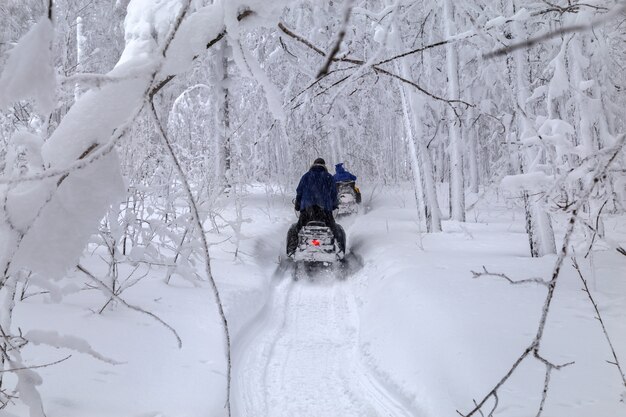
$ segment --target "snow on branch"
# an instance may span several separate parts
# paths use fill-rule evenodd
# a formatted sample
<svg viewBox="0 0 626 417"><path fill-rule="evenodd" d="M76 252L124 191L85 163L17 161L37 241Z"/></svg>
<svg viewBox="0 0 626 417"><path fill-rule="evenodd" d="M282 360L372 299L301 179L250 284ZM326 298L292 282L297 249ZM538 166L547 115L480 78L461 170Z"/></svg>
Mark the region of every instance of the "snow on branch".
<svg viewBox="0 0 626 417"><path fill-rule="evenodd" d="M113 76L104 74L84 73L78 73L66 77L60 78L59 83L62 87L73 87L77 83L81 84L82 88L100 88L107 84L125 81L133 79L138 79L139 75L130 74L123 76Z"/></svg>
<svg viewBox="0 0 626 417"><path fill-rule="evenodd" d="M449 37L445 39L404 52L385 59L376 63L377 66L408 56L423 52L427 50L447 45L447 44L454 43L478 36L479 29L477 29L457 34ZM510 23L520 21L524 21L529 16L525 9L521 9L514 15L508 18L502 16L499 18L493 19L485 24L485 27L481 30L488 30L496 28L505 23Z"/></svg>
<svg viewBox="0 0 626 417"><path fill-rule="evenodd" d="M114 151L116 141L122 137L140 113L145 103L145 99L165 61L164 57L190 7L189 0L178 5L176 15L167 17L172 23L160 26L163 42L157 43L159 36L150 42L141 42L143 35L158 23L154 13L158 5L152 5L150 10L135 8L127 20L128 41L121 58L108 76L124 78L124 81L108 84L101 90L85 92L67 114L42 148L42 155L48 169L34 175L34 180L60 176L56 183L42 180L39 187L31 187L28 194L12 192L10 200L5 206L15 211L27 201L29 209L23 221L28 226L14 231L16 244L6 249L6 272L25 267L36 272L41 270L50 276L59 276L75 263L94 226L110 204L115 204L124 191L117 155ZM9 178L6 183L23 182L22 178ZM82 170L82 175L70 175L77 170ZM69 237L67 231L70 227L75 232ZM136 19L146 24L134 24ZM100 115L96 120L92 119L94 114ZM138 76L125 79L130 74ZM94 123L84 123L87 119Z"/></svg>
<svg viewBox="0 0 626 417"><path fill-rule="evenodd" d="M118 143L129 131L135 119L141 111L141 108L137 108L134 114L126 123L115 129L110 139L105 143L100 145L93 143L87 147L75 161L65 167L59 168L50 168L40 172L28 175L9 177L0 177L0 184L13 185L28 182L44 180L49 178L60 177L57 183L57 187L71 174L75 173L89 167L95 162L108 155L113 151Z"/></svg>
<svg viewBox="0 0 626 417"><path fill-rule="evenodd" d="M570 33L574 33L588 31L607 22L616 16L622 13L626 10L626 3L622 2L617 7L600 17L587 24L580 24L563 27L528 39L519 43L515 43L485 54L483 56L484 59L490 59L496 57L503 56L520 49L526 49L544 41L565 35ZM575 7L581 5L573 5ZM597 8L598 10L602 10L601 8Z"/></svg>
<svg viewBox="0 0 626 417"><path fill-rule="evenodd" d="M19 41L8 54L8 58L3 70L0 74L0 108L7 107L10 103L29 98L33 99L39 111L45 114L50 113L56 106L55 98L56 76L53 65L52 46L54 35L54 28L51 20L44 16Z"/></svg>
<svg viewBox="0 0 626 417"><path fill-rule="evenodd" d="M546 4L551 7L550 8L542 11L539 13L543 14L552 12L556 12L560 14L571 13L577 13L581 7L585 7L597 10L608 11L606 7L599 6L591 4L581 3L569 4L566 6L561 6L550 2L546 0L541 1Z"/></svg>
<svg viewBox="0 0 626 417"><path fill-rule="evenodd" d="M23 336L27 341L35 345L46 345L57 348L64 348L89 355L101 361L114 365L118 365L123 363L107 357L99 353L92 348L88 342L75 336L67 335L61 335L55 331L34 330L30 330Z"/></svg>
<svg viewBox="0 0 626 417"><path fill-rule="evenodd" d="M176 77L176 74L169 74L154 84L150 90L148 94L148 101L152 100L152 98ZM215 45L224 38L227 34L226 27L222 25L221 29L216 35L206 42L205 49L209 49ZM251 9L246 9L239 12L237 16L236 20L240 22L256 14ZM199 56L199 54L196 54L191 58L191 62L195 61Z"/></svg>

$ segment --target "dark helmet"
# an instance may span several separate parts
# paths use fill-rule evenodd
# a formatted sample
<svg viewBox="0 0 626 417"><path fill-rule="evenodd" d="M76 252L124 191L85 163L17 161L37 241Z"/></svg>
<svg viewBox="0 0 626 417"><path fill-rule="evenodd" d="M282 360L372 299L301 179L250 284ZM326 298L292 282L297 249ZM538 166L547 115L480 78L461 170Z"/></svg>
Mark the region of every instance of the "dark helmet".
<svg viewBox="0 0 626 417"><path fill-rule="evenodd" d="M318 158L314 161L313 165L318 165L325 166L325 160L322 158Z"/></svg>

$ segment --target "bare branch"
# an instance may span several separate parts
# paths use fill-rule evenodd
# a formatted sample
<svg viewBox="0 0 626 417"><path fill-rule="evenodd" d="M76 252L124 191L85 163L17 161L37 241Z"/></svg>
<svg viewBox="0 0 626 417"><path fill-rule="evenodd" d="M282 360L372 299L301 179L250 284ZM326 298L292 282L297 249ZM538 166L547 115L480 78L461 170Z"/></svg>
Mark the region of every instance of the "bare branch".
<svg viewBox="0 0 626 417"><path fill-rule="evenodd" d="M593 233L589 247L584 257L587 258L591 252L593 248L595 241L595 240L598 235L600 227L600 217L603 210L609 200L607 199L600 207L596 216L595 223L595 228L593 228L592 227Z"/></svg>
<svg viewBox="0 0 626 417"><path fill-rule="evenodd" d="M463 417L469 417L473 415L481 409L488 399L493 397L495 401L497 397L497 392L500 387L507 381L517 368L523 361L532 351L535 347L535 343L531 343L531 345L524 350L524 351L513 364L509 370L500 380L483 398L468 414L463 414L459 412ZM476 401L473 402L476 404Z"/></svg>
<svg viewBox="0 0 626 417"><path fill-rule="evenodd" d="M626 389L626 377L623 371L609 335L601 315L598 305L592 295L585 279L575 257L573 257L572 262L573 266L577 272L579 277L583 284L583 290L587 295L595 311L596 317L600 324L605 337L610 348L613 356L613 361L606 361L609 363L616 366L620 374L621 379L624 386Z"/></svg>
<svg viewBox="0 0 626 417"><path fill-rule="evenodd" d="M598 10L608 11L609 10L605 7L582 3L569 4L568 6L561 6L550 2L546 0L541 0L546 4L551 7L550 8L536 13L539 14L544 14L552 12L556 12L562 15L566 13L577 13L581 7L586 7Z"/></svg>
<svg viewBox="0 0 626 417"><path fill-rule="evenodd" d="M189 183L170 141L158 117L153 100L149 101L151 113L162 141L173 162L183 186L185 192L193 215L193 219L201 240L205 257L205 271L212 288L221 321L225 339L225 349L227 370L226 371L226 402L225 406L229 417L231 416L231 406L230 402L231 390L231 373L232 367L230 334L228 324L219 290L211 272L209 246L206 238L206 234L200 217L198 208Z"/></svg>
<svg viewBox="0 0 626 417"><path fill-rule="evenodd" d="M36 365L24 367L14 368L2 370L0 370L0 373L9 372L13 372L25 370L29 370L47 367L55 365L65 361L72 357L71 353L70 355L66 356L66 357L56 361L40 365Z"/></svg>
<svg viewBox="0 0 626 417"><path fill-rule="evenodd" d="M473 275L473 278L479 278L483 276L487 276L503 278L512 284L517 285L519 284L534 283L546 286L548 286L549 282L542 278L536 277L519 280L514 280L509 277L503 273L493 273L488 271L484 265L483 267L483 271L479 272L471 271Z"/></svg>
<svg viewBox="0 0 626 417"><path fill-rule="evenodd" d="M79 264L76 267L93 281L97 284L98 287L108 293L111 298L114 299L130 309L147 315L151 317L157 321L173 333L177 341L178 348L182 348L182 341L176 330L152 312L148 311L136 306L132 305L128 303L120 297L103 282L85 268Z"/></svg>
<svg viewBox="0 0 626 417"><path fill-rule="evenodd" d="M306 87L295 95L289 100L290 104L307 91L317 85L321 83L321 81L328 77L329 76L334 73L340 72L352 69L357 68L357 66L350 66L348 67L342 68L338 68L330 71L325 75L317 79L311 83Z"/></svg>
<svg viewBox="0 0 626 417"><path fill-rule="evenodd" d="M278 22L278 27L282 32L306 46L317 53L322 56L326 56L325 52L320 49L307 40L286 27L282 22Z"/></svg>
<svg viewBox="0 0 626 417"><path fill-rule="evenodd" d="M339 51L343 40L346 34L346 30L347 26L351 13L353 5L353 0L347 0L344 6L344 15L342 24L341 28L338 33L336 40L333 47L328 55L326 61L318 73L316 77L318 79L327 74L329 70L331 64L335 59L335 57Z"/></svg>
<svg viewBox="0 0 626 417"><path fill-rule="evenodd" d="M560 369L571 364L556 365L543 358L539 353L540 346L555 290L563 263L567 254L579 211L588 201L597 184L604 178L611 165L622 151L626 138L626 134L622 134L617 140L615 146L611 148L607 158L597 166L593 174L591 182L586 186L585 190L573 206L560 251L554 265L551 279L547 284L548 291L544 303L536 335L529 345L513 364L509 370L498 382L469 413L462 415L466 417L470 417L475 414L484 406L488 399L497 395L498 389L509 379L516 369L528 356L532 352L535 359L546 365L546 378L543 384L549 384L549 374L555 369ZM537 417L541 414L547 393L547 386L544 385L544 392Z"/></svg>
<svg viewBox="0 0 626 417"><path fill-rule="evenodd" d="M534 357L545 365L545 371L544 386L542 392L542 397L536 417L540 417L543 411L547 397L549 385L551 374L553 370L559 370L567 366L574 364L574 361L559 365L554 364L543 357L539 354L536 348L533 353L534 353Z"/></svg>
<svg viewBox="0 0 626 417"><path fill-rule="evenodd" d="M438 101L441 101L450 104L457 103L462 104L469 107L474 107L474 105L466 102L462 100L451 100L443 98L431 93L424 89L416 83L410 80L408 80L398 75L374 65L372 68L375 72L383 74L391 77L401 81L410 85L414 87L424 94Z"/></svg>
<svg viewBox="0 0 626 417"><path fill-rule="evenodd" d="M437 42L415 49L396 55L379 62L375 64L376 66L384 64L394 60L418 53L434 48L445 45L452 42L459 40L458 37L454 39L450 39ZM476 35L471 35L474 36Z"/></svg>
<svg viewBox="0 0 626 417"><path fill-rule="evenodd" d="M450 105L458 103L469 107L473 107L475 106L462 100L449 100L438 96L428 91L413 81L404 78L380 67L376 64L370 66L374 72L378 74L383 74L408 84L424 94L438 101L444 102ZM290 30L282 22L277 25L281 31L292 38L306 46L321 56L326 57L326 54L319 48L303 37ZM334 62L345 62L355 64L361 66L366 65L365 61L359 59L349 58L341 58L328 58Z"/></svg>

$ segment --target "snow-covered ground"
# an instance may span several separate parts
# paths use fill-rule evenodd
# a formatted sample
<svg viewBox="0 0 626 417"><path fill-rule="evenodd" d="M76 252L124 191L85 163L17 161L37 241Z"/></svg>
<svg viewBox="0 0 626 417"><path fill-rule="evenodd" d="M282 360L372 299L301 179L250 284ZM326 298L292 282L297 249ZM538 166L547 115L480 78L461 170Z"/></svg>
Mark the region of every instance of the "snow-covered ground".
<svg viewBox="0 0 626 417"><path fill-rule="evenodd" d="M419 230L410 187L373 192L366 186L362 187L368 212L342 220L351 250L363 264L340 280L327 270L312 274L312 279L293 280L289 271L278 268L288 225L296 219L288 204L292 196L266 195L263 187L251 188L244 202L244 237L236 257L232 241L211 247L213 271L224 297L233 338L233 416L402 416L441 417L469 411L501 378L534 337L547 288L538 284L510 285L502 279L485 277L472 279L472 269L506 273L512 278L549 277L556 257L529 258L522 214L508 198L491 195L479 202L469 214L467 223L444 222L444 233L427 235ZM37 369L43 380L40 388L48 417L194 417L223 415L225 366L220 322L209 285L174 277L168 286L164 281L166 271L154 267L144 279L121 294L127 302L154 313L178 330L183 344L180 350L172 333L153 319L116 303L98 314L106 299L99 291L85 290L66 295L61 303L53 303L48 295L33 295L15 307L15 324L25 332L36 329L78 336L88 341L94 350L122 364L113 365L88 355L41 346L26 346L23 361L33 366L72 356L57 365ZM568 260L560 278L541 349L545 358L557 363L576 362L552 375L544 417L626 416L626 405L619 401L624 391L617 369L606 362L612 356L580 281ZM626 258L612 250L593 252L593 269L581 253L579 261L595 296L619 357L626 362ZM495 415L515 417L535 415L543 390L544 365L530 357L499 392L500 405ZM606 223L607 234L617 241L626 242L626 223L622 217ZM104 273L95 253L80 262L97 272ZM4 417L29 415L19 404L0 413ZM79 272L59 285L84 282ZM213 242L223 241L225 236L210 236Z"/></svg>

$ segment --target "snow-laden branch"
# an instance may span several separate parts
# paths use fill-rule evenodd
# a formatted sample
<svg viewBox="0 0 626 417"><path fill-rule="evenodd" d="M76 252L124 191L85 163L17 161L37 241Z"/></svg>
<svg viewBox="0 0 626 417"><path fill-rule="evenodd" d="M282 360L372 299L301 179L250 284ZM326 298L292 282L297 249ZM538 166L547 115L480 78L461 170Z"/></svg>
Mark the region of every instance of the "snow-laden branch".
<svg viewBox="0 0 626 417"><path fill-rule="evenodd" d="M13 229L15 244L5 248L6 273L23 267L55 276L62 274L74 263L89 237L93 227L110 204L114 204L124 191L117 155L113 152L116 142L125 134L141 111L146 97L155 84L155 80L166 62L165 56L190 8L190 0L177 4L176 15L167 17L169 24L160 26L162 41L142 42L142 35L157 23L153 14L138 6L127 16L127 31L138 36L131 36L117 65L108 75L123 78L130 74L137 76L119 82L108 84L102 89L83 94L42 147L42 155L48 169L25 180L59 177L56 183L41 181L41 186L29 188L27 194L17 192L11 194L11 200L5 207L18 207L28 200L28 208L20 230ZM23 178L4 179L7 184L25 182ZM133 19L141 20L142 24L133 25ZM9 196L12 188L7 187L5 196ZM70 175L79 170L84 171L79 175ZM75 232L68 237L67 228Z"/></svg>
<svg viewBox="0 0 626 417"><path fill-rule="evenodd" d="M614 8L600 17L586 24L580 24L562 27L528 39L496 50L483 55L483 59L488 59L506 55L517 50L529 48L539 43L571 33L582 32L588 31L609 21L626 10L626 3L622 1Z"/></svg>
<svg viewBox="0 0 626 417"><path fill-rule="evenodd" d="M100 88L108 84L131 80L133 79L137 79L141 76L130 74L123 76L113 76L105 74L91 73L78 73L65 77L59 79L59 84L63 87L74 87L78 82L81 86L81 88Z"/></svg>
<svg viewBox="0 0 626 417"><path fill-rule="evenodd" d="M412 55L420 53L430 49L436 48L469 39L478 36L480 31L493 29L499 27L505 23L511 23L527 19L528 15L525 9L522 9L512 16L507 18L504 17L493 19L486 23L483 28L479 28L450 36L445 39L404 52L395 55L378 62L374 65L382 65L389 62Z"/></svg>
<svg viewBox="0 0 626 417"><path fill-rule="evenodd" d="M61 335L55 331L31 330L24 335L24 338L34 345L47 345L56 348L64 348L89 355L101 361L111 364L118 365L123 363L107 357L94 350L87 341L84 340L75 336L67 335Z"/></svg>

